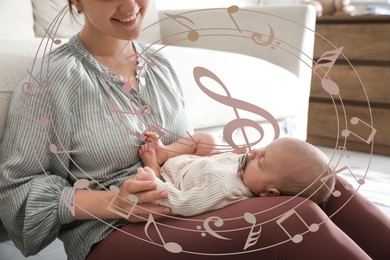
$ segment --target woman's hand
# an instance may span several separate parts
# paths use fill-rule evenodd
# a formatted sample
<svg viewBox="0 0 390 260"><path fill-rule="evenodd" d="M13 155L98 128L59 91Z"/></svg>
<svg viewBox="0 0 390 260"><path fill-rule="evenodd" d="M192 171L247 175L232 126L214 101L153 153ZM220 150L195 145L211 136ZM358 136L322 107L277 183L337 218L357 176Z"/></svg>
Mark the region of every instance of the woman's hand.
<svg viewBox="0 0 390 260"><path fill-rule="evenodd" d="M119 196L115 203L117 207L126 212L132 211L132 213L128 219L129 222L142 222L147 220L150 213L152 214L155 219L171 213L170 208L158 205L155 201L162 199L166 199L169 194L165 191L157 190L155 182L153 181L156 177L152 169L146 167L137 169L137 174L135 177L124 182L120 188ZM129 197L133 198L133 202L137 203L135 207L133 207L134 204L125 199Z"/></svg>

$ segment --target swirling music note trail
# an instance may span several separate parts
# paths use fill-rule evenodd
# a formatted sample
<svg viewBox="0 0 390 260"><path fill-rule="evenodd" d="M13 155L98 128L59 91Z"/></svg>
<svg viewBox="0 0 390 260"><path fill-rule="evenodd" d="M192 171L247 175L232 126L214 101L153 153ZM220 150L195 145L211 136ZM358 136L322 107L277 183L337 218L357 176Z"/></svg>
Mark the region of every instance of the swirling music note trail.
<svg viewBox="0 0 390 260"><path fill-rule="evenodd" d="M272 126L274 130L274 140L278 138L280 133L280 129L277 121L269 112L257 106L244 101L233 98L224 84L221 79L217 77L214 73L207 69L202 67L195 67L193 71L194 78L198 86L206 95L219 102L233 108L236 118L225 125L223 131L226 142L233 148L238 151L241 150L245 152L248 148L251 152L251 146L260 142L264 136L264 132L261 126L255 121L244 118L240 118L238 110L239 109L251 112L260 116L267 120ZM202 84L201 79L203 76L211 79L218 83L223 88L226 93L226 96L215 93L211 91ZM250 143L245 131L244 126L249 126L259 131L260 137L258 141ZM233 132L240 127L246 143L244 147L239 147L233 140Z"/></svg>

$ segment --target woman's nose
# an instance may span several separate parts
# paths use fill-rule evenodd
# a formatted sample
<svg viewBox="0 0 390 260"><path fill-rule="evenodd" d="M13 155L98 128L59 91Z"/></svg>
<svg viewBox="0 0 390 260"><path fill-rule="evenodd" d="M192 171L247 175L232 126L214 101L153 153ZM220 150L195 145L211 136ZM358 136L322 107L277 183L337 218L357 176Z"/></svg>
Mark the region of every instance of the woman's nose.
<svg viewBox="0 0 390 260"><path fill-rule="evenodd" d="M135 13L138 8L139 7L137 1L135 0L122 0L120 5L119 10L124 13Z"/></svg>

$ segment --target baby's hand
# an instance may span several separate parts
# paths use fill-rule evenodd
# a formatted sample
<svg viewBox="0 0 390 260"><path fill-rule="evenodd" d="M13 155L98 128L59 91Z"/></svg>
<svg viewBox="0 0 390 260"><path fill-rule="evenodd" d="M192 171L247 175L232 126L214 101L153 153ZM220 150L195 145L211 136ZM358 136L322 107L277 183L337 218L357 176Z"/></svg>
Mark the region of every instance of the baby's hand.
<svg viewBox="0 0 390 260"><path fill-rule="evenodd" d="M153 180L156 179L156 175L154 171L150 168L146 166L143 168L139 167L137 170L137 174L135 178L138 180L145 181Z"/></svg>

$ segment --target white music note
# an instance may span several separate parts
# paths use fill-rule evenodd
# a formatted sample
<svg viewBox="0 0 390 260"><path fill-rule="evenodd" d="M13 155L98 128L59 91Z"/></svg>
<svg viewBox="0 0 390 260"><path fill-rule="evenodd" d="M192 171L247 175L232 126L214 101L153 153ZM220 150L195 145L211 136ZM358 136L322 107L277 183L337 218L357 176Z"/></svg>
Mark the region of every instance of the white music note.
<svg viewBox="0 0 390 260"><path fill-rule="evenodd" d="M222 218L215 216L211 216L213 217L210 217L205 220L204 219L203 225L208 234L209 234L216 238L224 240L232 240L229 238L227 238L220 235L216 232L210 227L210 222L213 221L213 224L217 227L221 227L223 224L223 219L220 219ZM202 236L205 237L206 235L206 233L202 233ZM201 227L197 225L197 229L201 229Z"/></svg>
<svg viewBox="0 0 390 260"><path fill-rule="evenodd" d="M118 199L119 194L120 190L117 186L111 184L110 189L114 194L114 196L110 202L107 208L107 210L108 210L124 218L124 219L128 219L132 213L138 202L138 197L132 194L129 194L127 199L131 204L132 206L130 210L129 211L125 211L124 209L117 207L114 203L115 200ZM119 197L119 199L123 199L121 198Z"/></svg>
<svg viewBox="0 0 390 260"><path fill-rule="evenodd" d="M303 235L301 234L296 234L293 236L286 230L282 224L285 221L293 215L296 215L308 229L309 231L314 232L315 232L319 230L319 225L315 223L309 226L298 213L294 210L289 210L289 211L285 213L282 217L277 220L276 222L281 228L288 236L294 243L300 243L303 239Z"/></svg>
<svg viewBox="0 0 390 260"><path fill-rule="evenodd" d="M245 250L250 247L256 244L261 234L262 229L262 225L258 225L258 229L256 231L254 230L256 226L256 217L251 213L247 212L244 214L244 218L248 223L252 224L252 226L248 236L245 244L244 249Z"/></svg>
<svg viewBox="0 0 390 260"><path fill-rule="evenodd" d="M177 243L173 242L165 242L157 225L152 215L153 214L149 214L148 220L145 226L144 230L146 235L149 239L151 241L153 241L150 237L148 233L148 230L151 224L154 226L159 236L159 237L163 244L165 249L170 252L173 253L179 253L183 251L182 247Z"/></svg>

